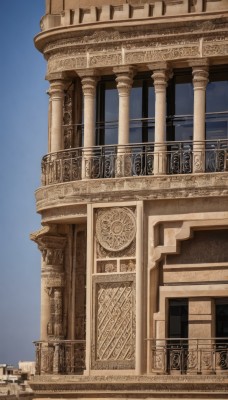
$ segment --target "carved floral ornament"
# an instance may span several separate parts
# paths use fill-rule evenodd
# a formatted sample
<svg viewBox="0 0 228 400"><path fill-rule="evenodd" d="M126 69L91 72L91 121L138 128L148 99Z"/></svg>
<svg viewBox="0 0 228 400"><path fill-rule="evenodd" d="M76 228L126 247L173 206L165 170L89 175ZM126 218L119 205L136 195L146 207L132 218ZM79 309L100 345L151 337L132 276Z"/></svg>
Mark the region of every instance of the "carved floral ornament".
<svg viewBox="0 0 228 400"><path fill-rule="evenodd" d="M136 225L134 213L130 209L124 208L114 207L116 208L110 208L106 210L99 213L97 218L96 225L96 235L97 239L101 246L107 250L112 251L119 251L124 249L128 247L131 243L135 237L136 233Z"/></svg>
<svg viewBox="0 0 228 400"><path fill-rule="evenodd" d="M38 245L38 247L42 254L43 260L46 265L62 265L64 257L64 250L66 243L66 237L62 235L57 234L54 227L45 226L41 230L30 235L31 240L35 241Z"/></svg>
<svg viewBox="0 0 228 400"><path fill-rule="evenodd" d="M164 24L157 24L152 27L147 26L143 31L137 28L126 31L114 31L109 29L90 32L84 35L79 31L73 39L72 37L63 39L60 35L56 39L45 44L43 49L45 56L48 60L48 70L50 73L62 71L104 67L144 64L154 62L191 59L195 58L223 56L228 54L227 19L225 16L224 19L218 23L216 18L210 21L188 21L184 24L175 24L165 27Z"/></svg>

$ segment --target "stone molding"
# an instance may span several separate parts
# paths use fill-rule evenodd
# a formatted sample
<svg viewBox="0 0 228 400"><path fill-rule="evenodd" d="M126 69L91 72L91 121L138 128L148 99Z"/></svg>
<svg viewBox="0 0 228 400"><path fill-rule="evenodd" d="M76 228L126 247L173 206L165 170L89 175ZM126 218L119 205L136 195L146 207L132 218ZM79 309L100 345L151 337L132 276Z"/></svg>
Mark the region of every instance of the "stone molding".
<svg viewBox="0 0 228 400"><path fill-rule="evenodd" d="M201 62L206 58L228 56L228 43L227 20L226 13L218 25L218 21L215 17L205 20L210 17L202 13L202 21L196 20L187 20L183 26L183 21L176 21L176 24L171 23L167 25L157 22L152 25L145 25L143 31L136 26L132 29L126 28L123 30L117 27L115 31L107 27L97 30L92 29L88 30L83 34L82 30L73 32L67 31L63 33L57 32L51 32L42 39L42 35L36 39L42 43L42 50L45 56L48 60L48 74L70 71L71 74L83 69L105 68L110 67L110 74L114 67L119 67L131 65L140 66L148 70L148 64L152 63L169 62L185 62L187 66L195 61Z"/></svg>
<svg viewBox="0 0 228 400"><path fill-rule="evenodd" d="M152 244L149 250L150 253L149 270L152 270L157 267L158 263L164 255L171 254L179 254L180 250L180 242L191 238L193 234L194 229L198 229L198 230L207 228L208 229L213 228L214 229L225 226L228 226L228 218L217 219L213 219L213 215L212 218L207 220L203 219L184 221L183 220L180 228L179 224L175 221L175 223L171 222L167 222L169 226L169 230L173 226L173 234L170 238L168 245L161 245L155 246ZM153 229L156 229L156 222Z"/></svg>
<svg viewBox="0 0 228 400"><path fill-rule="evenodd" d="M228 196L228 172L223 173L203 174L203 173L187 175L175 175L120 178L68 182L41 188L36 191L36 201L37 211L41 213L45 212L46 221L60 217L61 221L65 218L74 217L77 213L73 208L68 211L68 207L79 203L80 207L87 202L118 202L122 195L125 201L161 199L220 197ZM102 201L101 193L105 194ZM48 209L48 216L46 213ZM81 214L77 216L80 218Z"/></svg>

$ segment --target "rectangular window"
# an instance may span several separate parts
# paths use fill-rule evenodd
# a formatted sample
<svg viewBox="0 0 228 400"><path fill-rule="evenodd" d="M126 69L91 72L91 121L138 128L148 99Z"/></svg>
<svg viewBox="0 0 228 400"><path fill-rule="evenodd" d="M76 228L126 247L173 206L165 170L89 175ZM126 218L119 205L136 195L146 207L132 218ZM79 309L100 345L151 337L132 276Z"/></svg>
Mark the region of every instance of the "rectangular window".
<svg viewBox="0 0 228 400"><path fill-rule="evenodd" d="M168 337L171 339L184 339L188 338L188 299L170 299L169 302L168 328Z"/></svg>
<svg viewBox="0 0 228 400"><path fill-rule="evenodd" d="M215 306L216 318L216 337L219 338L228 338L228 298L226 299L220 299L216 300Z"/></svg>

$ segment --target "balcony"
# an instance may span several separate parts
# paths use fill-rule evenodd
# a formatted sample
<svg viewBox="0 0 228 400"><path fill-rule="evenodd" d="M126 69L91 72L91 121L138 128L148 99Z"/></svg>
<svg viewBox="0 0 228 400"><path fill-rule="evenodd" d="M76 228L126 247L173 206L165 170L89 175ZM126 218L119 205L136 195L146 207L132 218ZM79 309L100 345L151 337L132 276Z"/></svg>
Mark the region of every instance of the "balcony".
<svg viewBox="0 0 228 400"><path fill-rule="evenodd" d="M89 148L77 148L69 149L45 155L42 160L42 186L85 179L121 178L122 177L183 174L224 172L228 170L228 139L222 139L220 140L211 140L200 142L185 141L179 142L151 143L129 144L124 146L119 145L96 146Z"/></svg>
<svg viewBox="0 0 228 400"><path fill-rule="evenodd" d="M182 374L193 375L222 374L228 375L228 338L194 339L168 339L149 340L150 348L150 373L157 375L184 375ZM35 342L36 350L36 375L54 374L77 375L81 375L85 367L85 341L74 340L62 340L58 341L43 342L39 341Z"/></svg>
<svg viewBox="0 0 228 400"><path fill-rule="evenodd" d="M85 340L65 340L53 341L55 340L47 342L41 341L35 341L36 353L36 375L51 374L81 374L85 368Z"/></svg>
<svg viewBox="0 0 228 400"><path fill-rule="evenodd" d="M211 339L172 339L150 340L151 362L151 372L155 374L201 374L228 374L228 338L213 338Z"/></svg>

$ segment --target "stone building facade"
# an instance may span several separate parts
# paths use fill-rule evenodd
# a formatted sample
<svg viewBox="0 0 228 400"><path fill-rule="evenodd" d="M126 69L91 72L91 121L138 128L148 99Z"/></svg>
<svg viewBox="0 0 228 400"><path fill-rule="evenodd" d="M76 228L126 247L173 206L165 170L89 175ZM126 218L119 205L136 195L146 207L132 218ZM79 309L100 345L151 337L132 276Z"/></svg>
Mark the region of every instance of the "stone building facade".
<svg viewBox="0 0 228 400"><path fill-rule="evenodd" d="M46 0L46 14L41 20L41 32L35 37L35 45L48 62L46 79L50 82L49 95L48 153L42 160L42 183L36 194L37 211L42 215L42 228L30 236L42 252L41 287L41 339L36 344L36 375L31 384L36 397L103 398L117 397L140 398L227 398L228 368L228 91L228 0L96 0Z"/></svg>

